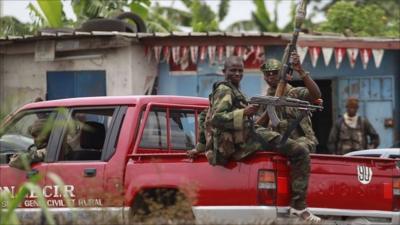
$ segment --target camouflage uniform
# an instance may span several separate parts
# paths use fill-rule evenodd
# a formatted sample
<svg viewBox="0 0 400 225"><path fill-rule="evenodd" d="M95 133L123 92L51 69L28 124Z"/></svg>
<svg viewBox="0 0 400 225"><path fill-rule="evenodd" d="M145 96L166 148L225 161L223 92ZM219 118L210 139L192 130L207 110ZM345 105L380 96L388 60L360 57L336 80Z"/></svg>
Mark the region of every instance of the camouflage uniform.
<svg viewBox="0 0 400 225"><path fill-rule="evenodd" d="M48 140L50 135L51 128L53 124L53 119L41 118L36 120L29 129L30 133L34 138L35 146L33 146L37 149L28 149L29 152L25 153L19 153L15 154L11 157L9 162L9 166L12 167L25 170L29 170L30 164L39 162L44 161L47 151L46 149Z"/></svg>
<svg viewBox="0 0 400 225"><path fill-rule="evenodd" d="M295 140L309 150L310 152L315 153L318 141L313 130L310 116L305 116L300 122L299 126L294 129L291 133L289 137ZM276 112L278 117L281 121L278 126L274 128L270 125L269 128L281 134L283 134L290 125L292 123L302 115L299 109L291 107L276 107ZM298 99L303 100L307 100L309 95L308 89L304 87L293 87L287 83L285 91L284 96ZM274 96L276 89L271 87L267 89L267 96ZM265 105L260 108L259 114L265 111Z"/></svg>
<svg viewBox="0 0 400 225"><path fill-rule="evenodd" d="M333 126L329 136L328 143L328 147L331 152L340 155L350 152L358 150L372 148L376 148L379 144L379 136L373 127L367 119L360 116L358 116L357 124L355 128L350 127L345 123L343 118L338 119L335 125ZM370 139L370 145L368 142L368 135Z"/></svg>
<svg viewBox="0 0 400 225"><path fill-rule="evenodd" d="M259 150L271 150L276 149L281 139L280 134L263 127L253 125L252 121L244 116L244 109L247 104L246 98L238 88L226 81L215 84L211 100L211 111L212 115L211 118L214 152L217 152L223 160L217 161L217 164L224 164L228 159L240 160ZM291 164L291 183L292 191L291 206L296 209L303 209L307 207L305 202L310 166L310 160L308 150L297 143L293 139L288 139L286 144L278 148L278 152L287 156Z"/></svg>
<svg viewBox="0 0 400 225"><path fill-rule="evenodd" d="M305 147L311 152L314 153L316 152L316 146L318 145L318 141L313 130L310 116L307 116L301 120L299 126L294 129L291 133L289 137ZM269 128L282 134L283 134L291 123L301 116L301 112L297 108L289 107L276 107L276 112L278 117L281 121L279 125L275 128L269 125ZM307 88L303 87L293 87L289 84L287 84L284 92L284 96L297 99L308 101L309 97L309 92ZM266 63L261 66L261 71L266 71L279 70L282 65L280 61L275 59L269 59ZM269 87L267 90L267 96L275 96L276 88ZM258 114L261 115L265 110L265 106L261 106Z"/></svg>

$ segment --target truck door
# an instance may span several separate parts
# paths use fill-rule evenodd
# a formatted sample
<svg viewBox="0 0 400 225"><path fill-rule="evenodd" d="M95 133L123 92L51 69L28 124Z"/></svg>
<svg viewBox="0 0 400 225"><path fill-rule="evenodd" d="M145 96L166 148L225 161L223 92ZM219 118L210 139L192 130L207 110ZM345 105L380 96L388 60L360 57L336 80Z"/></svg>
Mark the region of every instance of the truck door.
<svg viewBox="0 0 400 225"><path fill-rule="evenodd" d="M38 134L44 137L40 145L39 149L46 149L47 153L53 151L56 147L56 142L57 136L54 131L55 129L55 120L57 116L57 112L52 109L48 109L44 110L34 110L22 112L18 114L6 125L2 129L0 136L0 191L4 191L8 192L14 197L21 185L35 175L41 175L42 177L38 183L41 187L45 184L47 168L47 163L50 159L46 156L42 161L31 164L31 168L25 171L25 170L14 168L8 165L11 156L16 153L21 154L37 150L39 143L37 140ZM38 207L36 194L32 193L22 202L21 207L34 208ZM0 205L6 206L6 202L2 202Z"/></svg>
<svg viewBox="0 0 400 225"><path fill-rule="evenodd" d="M84 108L73 108L65 119L66 123L64 123L60 132L62 133L57 152L51 156L53 160L48 166L48 172L54 173L59 176L64 183L64 193L70 197L75 207L89 208L102 207L106 205L107 195L104 191L104 172L107 165L108 144L115 116L118 111L118 107L86 107ZM50 196L49 201L52 207L66 207L62 194ZM56 188L54 182L48 179L46 185Z"/></svg>
<svg viewBox="0 0 400 225"><path fill-rule="evenodd" d="M211 166L204 155L202 154L194 160L188 158L186 152L195 148L198 137L197 124L199 114L204 108L204 106L172 106L168 107L154 105L141 113L145 123L139 132L138 140L140 140L135 148L134 156L135 160L134 169L128 170L126 176L131 178L140 189L146 186L173 187L177 187L181 190L186 190L190 194L195 194L197 200L196 204L203 205L243 205L247 204L254 199L253 192L249 192L249 173L252 166L241 163L233 162L224 167L220 166ZM232 193L236 193L233 198Z"/></svg>

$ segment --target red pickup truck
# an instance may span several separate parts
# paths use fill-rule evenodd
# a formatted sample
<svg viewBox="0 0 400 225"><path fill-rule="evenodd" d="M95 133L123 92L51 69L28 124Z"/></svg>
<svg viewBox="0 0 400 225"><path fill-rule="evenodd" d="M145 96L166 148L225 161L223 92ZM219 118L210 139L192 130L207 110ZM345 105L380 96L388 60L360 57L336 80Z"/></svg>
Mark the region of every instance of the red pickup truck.
<svg viewBox="0 0 400 225"><path fill-rule="evenodd" d="M183 201L190 203L188 212L198 221L209 221L229 223L253 223L257 221L277 221L286 219L290 194L290 182L287 158L273 152L259 152L240 162L231 162L226 166L211 166L203 155L191 160L186 155L186 151L194 148L198 136L197 131L199 113L208 106L208 100L204 98L175 96L127 96L125 97L100 97L80 98L32 103L23 107L3 123L0 135L0 191L6 191L14 195L20 185L33 175L55 173L63 180L66 186L61 187L46 175L39 183L50 210L56 215L65 215L73 211L81 213L98 212L95 217L103 222L111 218L110 213L121 222L127 223L140 212L151 213L152 209L146 199L162 204L163 209L171 208ZM337 221L346 223L359 222L363 224L400 224L400 170L394 159L369 158L311 154L311 172L307 202L312 212L328 221ZM33 138L30 132L35 120L46 118L52 121L47 146L47 154L43 162L34 163L31 170L27 171L9 167L7 163L11 155L17 151L32 151L34 144ZM41 215L35 193L29 193L16 211L21 218L29 218L33 215ZM63 195L68 195L72 201L74 208L68 208ZM7 202L0 202L1 207L6 207Z"/></svg>

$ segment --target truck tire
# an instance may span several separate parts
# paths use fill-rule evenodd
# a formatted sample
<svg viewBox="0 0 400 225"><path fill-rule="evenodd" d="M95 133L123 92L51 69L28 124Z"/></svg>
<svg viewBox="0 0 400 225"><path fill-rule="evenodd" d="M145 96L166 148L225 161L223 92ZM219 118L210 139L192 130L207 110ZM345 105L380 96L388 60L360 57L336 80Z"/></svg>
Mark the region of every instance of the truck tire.
<svg viewBox="0 0 400 225"><path fill-rule="evenodd" d="M98 18L89 20L82 24L81 28L77 30L82 31L90 32L93 31L107 31L130 32L146 32L146 26L143 20L137 15L129 12L125 12L112 19ZM126 19L130 19L129 20L133 21L136 26L136 27L133 26L127 22L123 21Z"/></svg>
<svg viewBox="0 0 400 225"><path fill-rule="evenodd" d="M116 17L115 19L119 20L123 20L128 19L132 21L136 24L136 32L140 32L145 33L147 29L146 30L146 26L142 18L136 14L129 12L124 12L117 16ZM135 32L134 30L131 32Z"/></svg>
<svg viewBox="0 0 400 225"><path fill-rule="evenodd" d="M154 189L150 190L147 190L140 193L136 196L131 208L130 213L129 220L129 224L172 224L190 224L194 223L194 215L192 211L192 205L190 201L184 196L184 194L174 189Z"/></svg>

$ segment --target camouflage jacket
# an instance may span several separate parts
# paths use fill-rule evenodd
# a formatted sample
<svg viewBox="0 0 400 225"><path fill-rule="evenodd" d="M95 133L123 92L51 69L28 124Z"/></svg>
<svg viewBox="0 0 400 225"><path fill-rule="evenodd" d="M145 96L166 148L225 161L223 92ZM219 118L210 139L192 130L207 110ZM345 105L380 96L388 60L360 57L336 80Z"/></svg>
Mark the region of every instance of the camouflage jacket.
<svg viewBox="0 0 400 225"><path fill-rule="evenodd" d="M332 128L329 136L328 143L328 148L330 151L332 153L340 155L345 154L349 152L358 150L371 148L375 148L380 144L379 136L373 127L367 119L360 116L359 115L356 127L352 128L345 123L343 118L338 119L335 124ZM368 138L369 137L370 141L368 144Z"/></svg>
<svg viewBox="0 0 400 225"><path fill-rule="evenodd" d="M311 117L307 116L302 120L297 128L290 134L289 138L299 141L304 142L308 147L311 152L315 152L318 141L313 130L312 126ZM277 107L276 109L277 115L281 121L279 125L274 129L270 124L268 127L273 130L282 134L283 134L293 121L300 117L301 112L297 109L292 107ZM308 89L304 87L294 87L287 83L284 96L308 101L309 93ZM274 96L276 89L270 87L267 90L267 96ZM260 113L266 110L263 106L260 109Z"/></svg>
<svg viewBox="0 0 400 225"><path fill-rule="evenodd" d="M213 140L213 150L222 156L221 158L228 160L232 158L235 160L240 160L251 154L259 148L254 145L254 141L250 136L254 136L255 128L251 119L244 117L244 108L248 105L245 95L237 88L233 85L225 81L214 84L214 90L211 99L211 120ZM278 134L274 132L268 132L262 136L267 142L275 138Z"/></svg>

